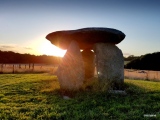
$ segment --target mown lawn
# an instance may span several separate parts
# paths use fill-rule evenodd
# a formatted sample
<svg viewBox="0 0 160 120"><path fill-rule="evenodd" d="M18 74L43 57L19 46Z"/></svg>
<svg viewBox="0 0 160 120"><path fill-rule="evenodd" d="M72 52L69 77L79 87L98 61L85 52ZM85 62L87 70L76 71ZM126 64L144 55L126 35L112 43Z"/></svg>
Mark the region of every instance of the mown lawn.
<svg viewBox="0 0 160 120"><path fill-rule="evenodd" d="M154 82L138 80L125 80L125 86L127 94L126 96L122 95L117 95L109 94L105 92L98 92L90 90L82 91L77 93L75 97L69 100L65 100L60 96L59 91L59 85L56 76L47 74L1 74L0 77L0 119L7 119L11 120L24 119L28 120L41 119L52 120L56 119L63 120L63 119L67 120L104 120L108 119L117 120L122 120L127 119L131 120L140 119L160 119L160 82ZM144 117L144 115L154 115L154 117Z"/></svg>

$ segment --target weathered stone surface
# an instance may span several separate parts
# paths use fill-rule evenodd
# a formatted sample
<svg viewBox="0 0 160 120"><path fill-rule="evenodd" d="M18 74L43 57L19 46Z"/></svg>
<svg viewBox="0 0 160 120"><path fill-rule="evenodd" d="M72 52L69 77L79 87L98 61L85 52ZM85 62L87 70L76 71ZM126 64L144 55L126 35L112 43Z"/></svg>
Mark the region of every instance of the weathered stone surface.
<svg viewBox="0 0 160 120"><path fill-rule="evenodd" d="M109 90L108 93L114 94L127 95L126 91L122 90Z"/></svg>
<svg viewBox="0 0 160 120"><path fill-rule="evenodd" d="M86 28L74 30L59 31L53 32L47 35L46 38L47 39L53 44L63 49L67 49L71 41L74 40L79 44L80 49L93 49L95 43L110 43L117 44L121 42L125 37L125 34L122 32L118 30L110 28L99 28L94 27L90 28Z"/></svg>
<svg viewBox="0 0 160 120"><path fill-rule="evenodd" d="M95 57L94 51L93 53L90 49L86 49L82 51L82 55L84 63L85 73L85 79L90 79L88 78L94 77L94 70L95 66L94 55Z"/></svg>
<svg viewBox="0 0 160 120"><path fill-rule="evenodd" d="M84 78L84 66L82 57L78 44L74 41L72 41L66 53L63 58L61 63L58 68L57 72L57 76L60 84L61 89L63 90L67 90L71 91L80 89L83 84Z"/></svg>
<svg viewBox="0 0 160 120"><path fill-rule="evenodd" d="M72 99L68 96L63 96L64 101L65 100L67 100Z"/></svg>
<svg viewBox="0 0 160 120"><path fill-rule="evenodd" d="M111 88L114 89L123 89L124 77L124 60L123 55L121 51L118 47L113 44L105 43L97 43L95 46L96 62L97 69L98 73L98 77L101 82L111 83Z"/></svg>

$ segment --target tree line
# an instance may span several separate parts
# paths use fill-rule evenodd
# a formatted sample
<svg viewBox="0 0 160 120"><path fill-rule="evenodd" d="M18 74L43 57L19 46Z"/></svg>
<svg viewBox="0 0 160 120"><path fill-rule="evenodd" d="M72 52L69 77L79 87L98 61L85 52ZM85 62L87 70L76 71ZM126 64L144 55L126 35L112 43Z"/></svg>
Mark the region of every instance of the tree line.
<svg viewBox="0 0 160 120"><path fill-rule="evenodd" d="M46 55L42 55L36 56L38 55L24 54L16 53L12 51L1 51L0 49L0 64L20 64L18 63L25 64L31 63L38 64L52 64L56 65L60 63L62 59L61 57L51 56ZM140 56L136 56L132 55L125 58L124 56L124 61L131 61L124 66L127 69L131 69L148 70L155 70L160 71L160 52L154 52L156 53L152 53Z"/></svg>
<svg viewBox="0 0 160 120"><path fill-rule="evenodd" d="M14 64L19 63L26 64L30 63L43 64L59 64L60 60L61 62L61 57L52 56L44 55L39 55L39 56L28 54L24 54L16 53L12 51L1 51L0 49L0 63L3 64L9 64L16 63Z"/></svg>
<svg viewBox="0 0 160 120"><path fill-rule="evenodd" d="M133 69L146 70L151 70L160 71L160 52L153 52L155 53L146 54L139 57L135 59L134 59L127 64L126 63L125 68L129 69Z"/></svg>
<svg viewBox="0 0 160 120"><path fill-rule="evenodd" d="M131 55L127 57L124 57L124 61L131 61L140 57L138 56Z"/></svg>

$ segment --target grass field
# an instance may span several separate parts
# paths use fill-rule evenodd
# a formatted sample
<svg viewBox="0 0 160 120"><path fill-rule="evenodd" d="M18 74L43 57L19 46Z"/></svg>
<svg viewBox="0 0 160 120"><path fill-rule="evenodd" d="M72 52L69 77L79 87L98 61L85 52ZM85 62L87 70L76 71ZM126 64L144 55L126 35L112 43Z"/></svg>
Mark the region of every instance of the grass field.
<svg viewBox="0 0 160 120"><path fill-rule="evenodd" d="M0 77L0 119L5 119L14 120L21 119L25 120L44 119L48 120L52 119L52 120L56 119L63 120L63 119L68 120L100 120L112 119L113 120L121 120L128 119L132 120L139 119L137 120L146 119L160 119L160 82L145 81L139 80L133 80L125 79L125 87L127 94L126 96L122 95L115 95L104 92L98 92L90 90L82 91L77 93L75 97L69 100L65 100L60 96L59 91L59 85L56 76L47 74L1 74Z"/></svg>

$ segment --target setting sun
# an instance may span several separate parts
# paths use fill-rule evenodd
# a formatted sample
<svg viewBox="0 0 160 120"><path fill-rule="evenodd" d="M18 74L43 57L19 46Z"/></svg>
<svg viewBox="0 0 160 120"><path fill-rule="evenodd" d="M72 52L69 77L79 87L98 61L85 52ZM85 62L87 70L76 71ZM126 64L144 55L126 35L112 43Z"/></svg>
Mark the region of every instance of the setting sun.
<svg viewBox="0 0 160 120"><path fill-rule="evenodd" d="M53 45L48 41L46 40L45 42L44 40L39 49L40 54L41 53L47 55L51 55L56 56L63 57L66 52L66 50L63 50Z"/></svg>

